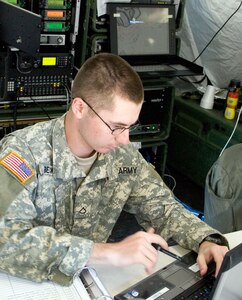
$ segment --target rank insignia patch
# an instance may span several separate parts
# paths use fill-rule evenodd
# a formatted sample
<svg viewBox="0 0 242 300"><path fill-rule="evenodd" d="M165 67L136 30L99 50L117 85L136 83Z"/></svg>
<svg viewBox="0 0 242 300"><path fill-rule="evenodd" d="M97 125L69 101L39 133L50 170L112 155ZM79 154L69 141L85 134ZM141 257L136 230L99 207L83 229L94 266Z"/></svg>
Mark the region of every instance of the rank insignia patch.
<svg viewBox="0 0 242 300"><path fill-rule="evenodd" d="M1 164L12 173L23 183L24 183L31 178L34 174L34 170L30 167L26 161L17 154L14 152L12 152L9 154L0 161L0 165Z"/></svg>

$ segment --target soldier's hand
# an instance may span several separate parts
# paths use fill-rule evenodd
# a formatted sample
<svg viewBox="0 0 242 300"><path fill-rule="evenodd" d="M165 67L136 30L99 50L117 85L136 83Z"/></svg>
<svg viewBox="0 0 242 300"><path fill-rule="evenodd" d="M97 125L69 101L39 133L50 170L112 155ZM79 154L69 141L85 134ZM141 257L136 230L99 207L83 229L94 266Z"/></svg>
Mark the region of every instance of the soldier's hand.
<svg viewBox="0 0 242 300"><path fill-rule="evenodd" d="M205 241L200 245L198 254L197 261L200 271L201 276L205 275L208 269L208 264L213 261L217 264L216 265L215 277L217 276L222 263L223 259L225 255L228 250L228 246L222 246L206 241Z"/></svg>
<svg viewBox="0 0 242 300"><path fill-rule="evenodd" d="M141 231L127 237L123 240L119 242L115 243L99 244L94 244L93 250L91 256L89 260L88 265L93 264L91 263L110 264L116 266L125 266L133 264L143 264L147 272L150 273L153 269L158 259L158 252L152 245L152 243L159 244L163 249L168 249L168 246L165 240L159 235L154 233L154 229L150 228L147 232Z"/></svg>

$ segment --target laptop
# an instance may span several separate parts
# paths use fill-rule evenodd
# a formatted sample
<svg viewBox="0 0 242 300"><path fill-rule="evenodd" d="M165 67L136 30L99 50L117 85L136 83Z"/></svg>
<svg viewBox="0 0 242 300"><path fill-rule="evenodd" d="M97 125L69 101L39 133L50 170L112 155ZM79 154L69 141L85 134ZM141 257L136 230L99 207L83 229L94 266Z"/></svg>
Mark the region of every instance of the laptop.
<svg viewBox="0 0 242 300"><path fill-rule="evenodd" d="M198 299L221 300L235 300L242 299L242 287L241 283L242 269L242 243L226 253L217 278L214 277L215 265L211 264L205 277L201 277L196 262L196 254L191 252L184 256L184 262L176 261L149 276L118 294L113 298L116 300L139 299L153 300L157 299L161 300L182 299Z"/></svg>
<svg viewBox="0 0 242 300"><path fill-rule="evenodd" d="M203 75L203 68L177 55L176 21L175 12L175 5L171 4L153 4L131 3L107 3L107 11L109 16L110 46L110 52L119 55L127 61L137 71L141 78L153 78L179 76Z"/></svg>

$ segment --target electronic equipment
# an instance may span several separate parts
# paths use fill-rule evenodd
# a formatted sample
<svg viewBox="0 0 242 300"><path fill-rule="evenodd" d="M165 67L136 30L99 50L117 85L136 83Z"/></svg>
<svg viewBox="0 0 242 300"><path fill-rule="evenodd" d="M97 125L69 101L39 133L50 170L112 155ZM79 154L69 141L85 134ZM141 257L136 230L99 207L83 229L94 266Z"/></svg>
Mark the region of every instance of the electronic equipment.
<svg viewBox="0 0 242 300"><path fill-rule="evenodd" d="M79 19L80 9L80 0L57 0L55 1L39 0L37 5L34 6L35 11L39 13L42 17L42 23L40 41L40 52L67 52L74 49L74 45L76 41L76 36L78 32Z"/></svg>
<svg viewBox="0 0 242 300"><path fill-rule="evenodd" d="M176 55L176 43L174 38L175 34L175 22L173 22L175 11L175 5L160 5L132 4L127 3L125 4L118 4L110 3L108 6L108 10L110 17L110 40L111 52L118 54L125 58L126 56L153 55Z"/></svg>
<svg viewBox="0 0 242 300"><path fill-rule="evenodd" d="M0 99L3 99L4 97L4 95L6 87L5 77L4 77L6 61L7 54L6 49L3 48L5 47L1 48L0 53ZM1 75L2 73L2 77Z"/></svg>
<svg viewBox="0 0 242 300"><path fill-rule="evenodd" d="M64 46L66 41L66 36L62 34L41 34L40 39L40 43L41 45L60 46Z"/></svg>
<svg viewBox="0 0 242 300"><path fill-rule="evenodd" d="M7 21L7 32L2 35L2 16L0 26L0 39L7 44L7 49L4 54L0 55L0 96L1 102L16 101L16 100L27 101L67 101L69 97L69 93L73 76L73 60L75 53L74 46L78 32L79 24L80 6L81 0L7 0L13 4L4 2L0 0L0 5L4 5L4 15L7 10L4 22ZM24 46L20 43L27 34L28 40L24 40ZM17 42L11 38L16 36L18 40ZM36 49L36 39L38 39L38 49ZM12 16L16 19L12 22ZM38 24L38 30L35 29Z"/></svg>
<svg viewBox="0 0 242 300"><path fill-rule="evenodd" d="M8 0L4 1L0 0L0 5L3 6L3 10L0 10L0 17L4 26L1 30L0 38L6 43L11 46L13 46L22 51L29 53L33 55L37 52L68 52L75 42L75 37L78 32L80 8L80 0ZM12 18L13 14L15 19L12 23Z"/></svg>
<svg viewBox="0 0 242 300"><path fill-rule="evenodd" d="M20 7L25 8L26 4L26 0L5 0L5 2L9 2L8 3L16 5Z"/></svg>
<svg viewBox="0 0 242 300"><path fill-rule="evenodd" d="M176 32L175 5L169 4L148 4L126 3L107 3L107 9L109 17L110 43L110 49L111 53L118 54L132 65L142 78L159 78L163 76L177 76L198 75L203 73L203 68L180 57L176 53Z"/></svg>
<svg viewBox="0 0 242 300"><path fill-rule="evenodd" d="M168 149L168 145L165 142L161 141L160 142L156 141L153 145L150 142L146 144L147 143L141 143L141 147L139 151L145 159L147 161L153 165L161 177L164 177L165 171L166 161Z"/></svg>
<svg viewBox="0 0 242 300"><path fill-rule="evenodd" d="M51 102L60 101L66 101L72 80L73 56L68 53L58 53L54 54L50 53L42 53L36 58L23 52L13 51L8 52L7 61L7 69L8 71L5 78L0 74L0 80L7 81L4 101L13 101L18 100L25 101L53 101Z"/></svg>
<svg viewBox="0 0 242 300"><path fill-rule="evenodd" d="M39 52L40 43L41 21L41 16L38 15L30 11L28 11L18 6L8 3L4 1L0 0L0 39L1 41L22 51L35 55Z"/></svg>
<svg viewBox="0 0 242 300"><path fill-rule="evenodd" d="M144 87L144 102L139 116L139 120L140 124L136 130L130 132L131 141L143 141L153 139L163 140L167 138L169 134L174 101L173 97L174 89L172 86L166 85L161 86Z"/></svg>
<svg viewBox="0 0 242 300"><path fill-rule="evenodd" d="M185 263L175 261L170 264L131 286L114 297L115 300L138 299L161 299L165 300L180 299L190 299L229 300L236 300L241 299L242 289L240 275L241 277L242 259L241 251L242 249L242 244L239 244L226 253L219 271L217 277L214 276L215 270L215 263L211 263L205 276L201 276L196 262L197 254L193 252L191 252L183 256Z"/></svg>

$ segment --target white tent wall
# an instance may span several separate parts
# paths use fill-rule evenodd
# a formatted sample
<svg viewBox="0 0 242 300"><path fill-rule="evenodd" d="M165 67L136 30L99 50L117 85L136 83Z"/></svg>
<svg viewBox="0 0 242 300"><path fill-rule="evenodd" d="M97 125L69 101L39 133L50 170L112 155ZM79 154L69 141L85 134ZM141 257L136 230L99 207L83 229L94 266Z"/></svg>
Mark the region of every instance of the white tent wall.
<svg viewBox="0 0 242 300"><path fill-rule="evenodd" d="M178 34L181 40L180 51L179 55L184 58L193 61L203 50L217 32L219 31L211 43L198 59L196 63L204 67L204 71L213 85L219 88L227 88L231 79L236 79L242 81L242 5L239 9L221 30L220 29L241 4L241 1L235 0L186 0L183 18L181 28ZM206 81L202 84L206 85Z"/></svg>

